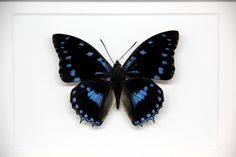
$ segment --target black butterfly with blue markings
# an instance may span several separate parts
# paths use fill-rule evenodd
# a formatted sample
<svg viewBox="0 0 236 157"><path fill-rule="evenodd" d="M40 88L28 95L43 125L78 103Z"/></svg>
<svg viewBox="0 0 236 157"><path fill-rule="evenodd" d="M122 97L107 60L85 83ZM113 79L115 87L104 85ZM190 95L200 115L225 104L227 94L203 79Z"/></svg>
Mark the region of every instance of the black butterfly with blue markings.
<svg viewBox="0 0 236 157"><path fill-rule="evenodd" d="M59 64L60 68L59 71L61 79L65 82L80 82L71 92L71 99L72 107L81 118L81 121L85 120L94 126L98 126L102 124L112 104L113 98L112 90L115 96L117 109L119 108L120 98L134 126L141 125L149 120L154 120L154 117L162 106L164 98L162 89L155 84L152 80L168 80L172 78L175 70L174 63L174 51L176 48L178 41L179 35L178 31L168 31L153 36L145 41L139 46L134 51L126 61L122 67L118 60L113 67L109 64L99 52L89 44L82 40L72 36L63 34L53 34L53 42L60 60Z"/></svg>

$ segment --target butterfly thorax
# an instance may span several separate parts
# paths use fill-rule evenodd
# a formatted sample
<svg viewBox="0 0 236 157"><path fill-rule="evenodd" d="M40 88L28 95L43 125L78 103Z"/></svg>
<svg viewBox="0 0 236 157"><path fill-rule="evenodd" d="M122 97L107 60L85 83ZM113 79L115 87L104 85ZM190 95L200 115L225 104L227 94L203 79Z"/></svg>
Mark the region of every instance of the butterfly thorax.
<svg viewBox="0 0 236 157"><path fill-rule="evenodd" d="M120 98L122 89L122 85L124 81L125 77L125 73L122 70L121 65L117 60L113 67L111 74L112 88L114 92L116 100L116 103L117 109L119 108Z"/></svg>

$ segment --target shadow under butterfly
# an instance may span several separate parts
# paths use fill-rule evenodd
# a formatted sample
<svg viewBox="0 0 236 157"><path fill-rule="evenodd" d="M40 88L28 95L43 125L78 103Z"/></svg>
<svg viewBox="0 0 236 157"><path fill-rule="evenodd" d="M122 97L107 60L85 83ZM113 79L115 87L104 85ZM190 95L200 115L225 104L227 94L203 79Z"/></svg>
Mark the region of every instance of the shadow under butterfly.
<svg viewBox="0 0 236 157"><path fill-rule="evenodd" d="M71 100L72 107L81 118L81 121L85 120L95 126L100 126L103 122L112 104L113 99L112 92L113 90L115 96L117 109L119 109L120 101L121 100L133 125L138 126L150 120L154 122L154 117L158 112L162 106L164 98L162 89L155 84L152 80L168 80L172 78L175 70L174 63L174 51L177 45L179 37L179 32L174 30L160 33L151 37L139 45L122 66L117 60L112 68L111 66L99 52L89 44L78 38L64 34L53 34L53 43L60 60L59 65L59 72L61 79L65 82L80 82L71 92Z"/></svg>

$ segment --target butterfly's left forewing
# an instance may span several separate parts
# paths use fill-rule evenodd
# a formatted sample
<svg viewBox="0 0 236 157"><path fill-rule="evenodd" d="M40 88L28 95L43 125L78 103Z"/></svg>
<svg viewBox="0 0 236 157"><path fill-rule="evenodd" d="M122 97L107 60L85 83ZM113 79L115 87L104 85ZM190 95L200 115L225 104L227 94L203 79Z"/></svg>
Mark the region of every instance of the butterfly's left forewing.
<svg viewBox="0 0 236 157"><path fill-rule="evenodd" d="M134 77L127 80L125 82L124 89L123 87L122 101L124 105L129 117L134 125L141 125L145 122L152 120L154 121L154 117L162 106L164 99L162 90L151 80L150 79Z"/></svg>
<svg viewBox="0 0 236 157"><path fill-rule="evenodd" d="M65 82L78 82L82 80L94 79L97 78L106 73L110 73L112 69L110 65L103 57L98 51L89 44L81 39L69 35L63 34L54 34L53 37L53 43L57 53L60 60L59 64L60 68L59 71L61 79Z"/></svg>

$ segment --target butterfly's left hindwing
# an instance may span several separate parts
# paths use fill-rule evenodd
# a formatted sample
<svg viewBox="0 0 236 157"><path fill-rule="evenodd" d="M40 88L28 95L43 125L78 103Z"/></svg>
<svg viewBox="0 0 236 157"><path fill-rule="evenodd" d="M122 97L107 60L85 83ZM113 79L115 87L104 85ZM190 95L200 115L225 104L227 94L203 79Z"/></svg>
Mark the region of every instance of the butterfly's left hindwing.
<svg viewBox="0 0 236 157"><path fill-rule="evenodd" d="M84 81L80 82L79 85L74 88L71 93L71 99L72 107L81 118L81 120L85 120L90 123L94 126L98 126L102 124L111 106L113 98L111 90L111 86L109 82L108 82L103 78L96 78L98 79Z"/></svg>
<svg viewBox="0 0 236 157"><path fill-rule="evenodd" d="M126 80L124 85L122 97L122 101L127 112L129 117L134 125L141 125L145 122L152 120L154 121L154 117L158 112L161 107L164 100L163 93L160 87L157 86L152 80L144 78L131 78L127 80Z"/></svg>
<svg viewBox="0 0 236 157"><path fill-rule="evenodd" d="M172 78L174 74L175 69L174 64L174 51L176 48L178 42L179 36L179 35L178 31L168 31L156 35L148 39L135 49L134 51L124 64L122 68L129 76L134 77L142 77L159 80L168 80Z"/></svg>
<svg viewBox="0 0 236 157"><path fill-rule="evenodd" d="M64 34L54 34L53 37L53 43L56 50L59 58L60 60L59 64L60 68L59 71L61 79L65 82L77 82L82 80L86 80L93 79L100 77L101 75L102 74L111 72L112 68L110 65L102 56L97 50L90 45L84 41L78 38Z"/></svg>

